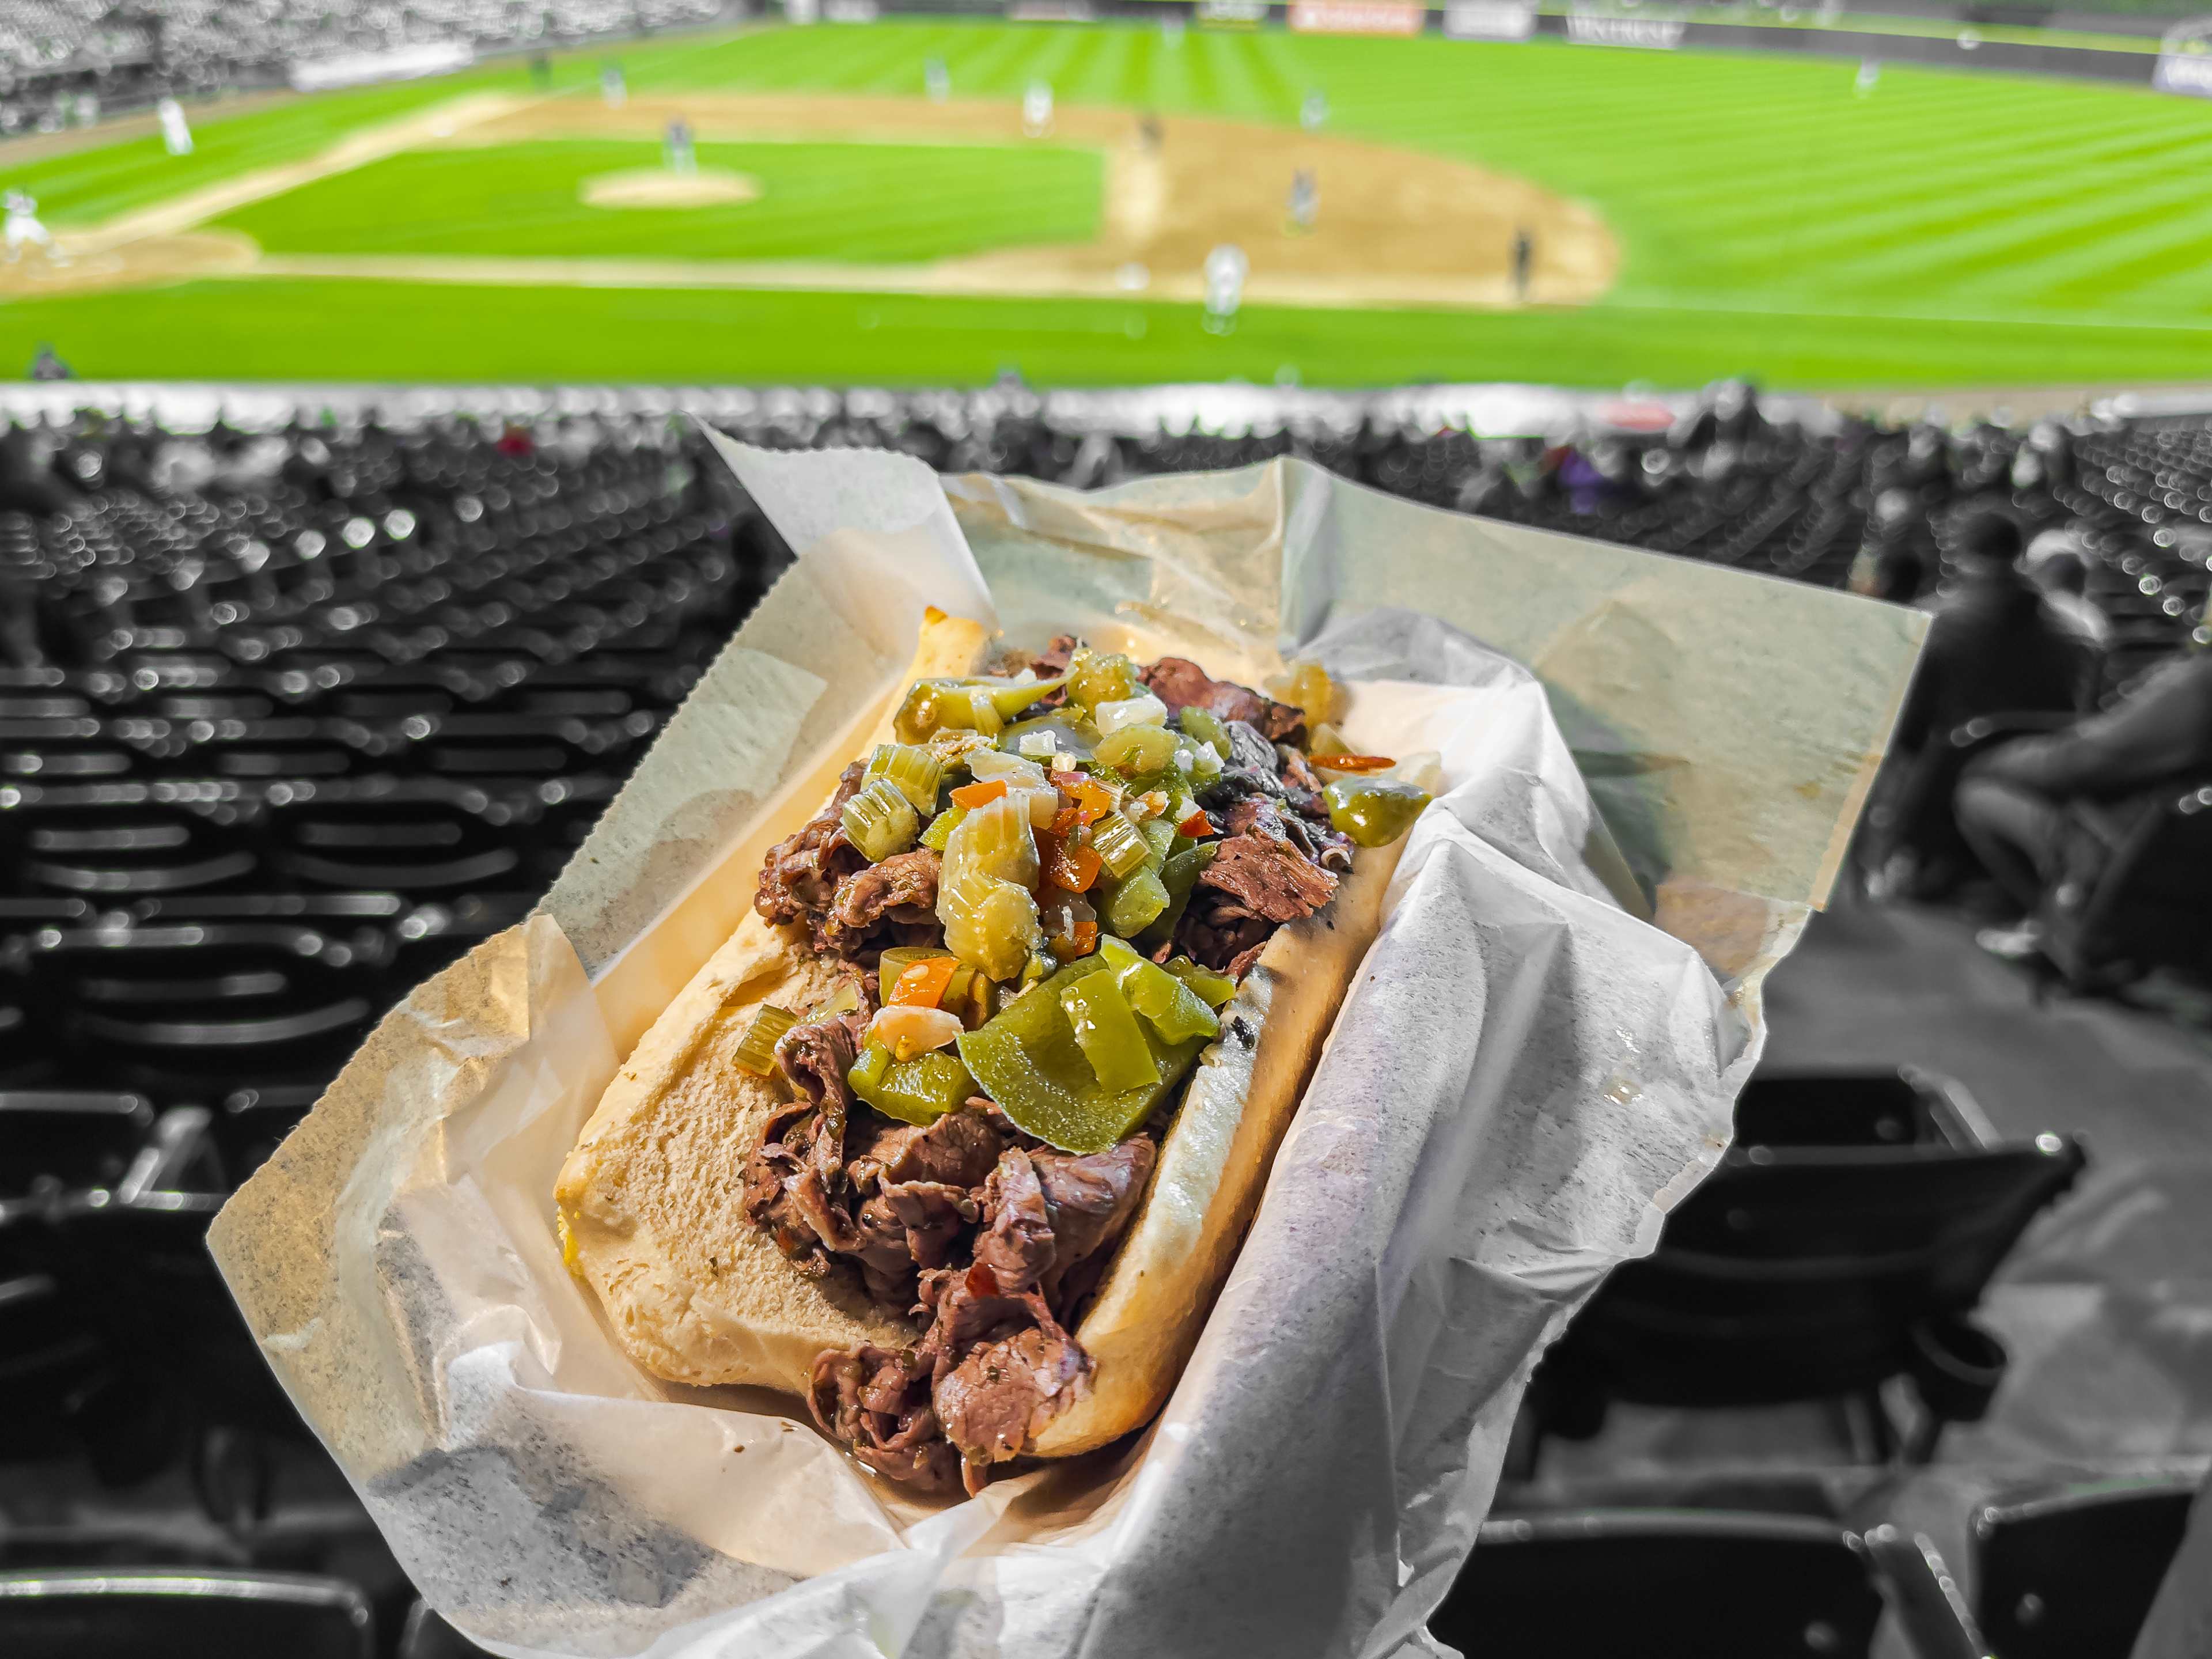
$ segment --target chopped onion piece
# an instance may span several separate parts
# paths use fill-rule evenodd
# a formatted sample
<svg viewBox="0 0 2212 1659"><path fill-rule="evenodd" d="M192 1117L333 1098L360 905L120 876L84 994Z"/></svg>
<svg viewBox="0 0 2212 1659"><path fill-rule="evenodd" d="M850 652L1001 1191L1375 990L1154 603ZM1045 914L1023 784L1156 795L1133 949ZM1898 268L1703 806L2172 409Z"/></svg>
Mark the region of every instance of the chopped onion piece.
<svg viewBox="0 0 2212 1659"><path fill-rule="evenodd" d="M1127 698L1101 702L1092 709L1093 720L1103 737L1127 726L1139 725L1165 726L1169 711L1160 699L1146 691Z"/></svg>
<svg viewBox="0 0 2212 1659"><path fill-rule="evenodd" d="M958 1016L935 1006L887 1006L878 1012L868 1027L867 1040L889 1048L896 1060L908 1060L921 1054L949 1046L965 1029Z"/></svg>

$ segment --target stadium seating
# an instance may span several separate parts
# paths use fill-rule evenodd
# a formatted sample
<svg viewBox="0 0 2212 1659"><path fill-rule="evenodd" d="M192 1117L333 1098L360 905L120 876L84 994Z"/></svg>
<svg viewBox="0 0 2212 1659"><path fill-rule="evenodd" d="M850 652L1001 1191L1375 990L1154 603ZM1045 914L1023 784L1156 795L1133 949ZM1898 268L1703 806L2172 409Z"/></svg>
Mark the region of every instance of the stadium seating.
<svg viewBox="0 0 2212 1659"><path fill-rule="evenodd" d="M1983 1505L1972 1516L1970 1592L1963 1589L1940 1553L1923 1535L1907 1541L1889 1528L1869 1540L1887 1570L1899 1601L1913 1608L1909 1620L1920 1659L1968 1659L1990 1653L2018 1659L2128 1659L2186 1531L2197 1488L2194 1479L2148 1474L2034 1492Z"/></svg>
<svg viewBox="0 0 2212 1659"><path fill-rule="evenodd" d="M1824 1659L1867 1659L1885 1602L1875 1562L1861 1538L1833 1523L1804 1517L1713 1512L1598 1511L1490 1520L1482 1525L1474 1553L1429 1626L1435 1636L1465 1652L1514 1659L1647 1659L1694 1653L1703 1659L1770 1659L1789 1654L1819 1655Z"/></svg>
<svg viewBox="0 0 2212 1659"><path fill-rule="evenodd" d="M1968 1316L2027 1222L2072 1184L2087 1159L2081 1145L2049 1134L2020 1145L1995 1144L1953 1091L1928 1078L1756 1079L1745 1091L1738 1141L1716 1171L1670 1217L1656 1252L1617 1269L1542 1363L1525 1410L1516 1474L1532 1474L1546 1433L1586 1438L1598 1431L1612 1401L1695 1409L1849 1400L1863 1409L1869 1450L1877 1458L1927 1462L1946 1423L1980 1418L2001 1382L2007 1355ZM1883 1402L1880 1386L1899 1375L1911 1378L1922 1408L1917 1425L1900 1433Z"/></svg>
<svg viewBox="0 0 2212 1659"><path fill-rule="evenodd" d="M641 394L624 410L473 422L447 411L176 432L119 408L22 426L0 446L0 1463L74 1454L112 1487L181 1474L198 1508L242 1538L266 1527L273 1495L319 1459L211 1274L203 1238L214 1208L282 1141L370 1020L456 953L524 916L710 659L790 556L667 402ZM2074 526L2118 644L2110 685L2203 636L2211 503L2212 435L2179 417L2014 432L1770 419L1739 392L1710 398L1668 433L1595 433L1553 444L1435 430L1379 405L1223 434L1097 418L1004 386L976 394L746 393L715 412L734 434L771 447L878 443L949 470L1000 467L1085 487L1292 454L1414 499L1834 586L1853 580L1899 521L1875 503L1904 491L1908 528L1995 488L2030 522ZM1926 1459L1945 1423L1974 1416L2002 1379L2004 1353L1966 1317L2022 1225L2073 1180L2083 1155L2064 1139L2001 1145L1971 1101L1938 1079L1762 1079L1740 1103L1738 1150L1674 1218L1658 1256L1619 1273L1543 1369L1522 1445L1590 1431L1613 1399L1705 1405L1846 1395L1865 1405L1885 1379L1911 1377L1924 1409L1911 1425L1867 1412L1872 1455ZM1771 1651L1857 1652L1899 1578L1881 1528L1861 1536L1830 1522L1616 1516L1497 1522L1435 1628L1506 1617L1516 1597L1604 1553L1609 1582L1727 1582ZM2083 912L2084 950L2126 933L2196 877L2203 800L2175 790ZM350 1542L268 1543L222 1560L140 1538L97 1559L363 1577ZM386 1565L374 1592L378 1659L468 1651ZM69 1587L45 1612L125 1631L167 1591ZM1570 1654L1607 1635L1602 1597L1572 1610L1596 1626L1574 1631L1552 1615L1516 1651ZM0 1571L87 1561L61 1543L26 1554L0 1540ZM315 1614L349 1654L352 1614L342 1595Z"/></svg>

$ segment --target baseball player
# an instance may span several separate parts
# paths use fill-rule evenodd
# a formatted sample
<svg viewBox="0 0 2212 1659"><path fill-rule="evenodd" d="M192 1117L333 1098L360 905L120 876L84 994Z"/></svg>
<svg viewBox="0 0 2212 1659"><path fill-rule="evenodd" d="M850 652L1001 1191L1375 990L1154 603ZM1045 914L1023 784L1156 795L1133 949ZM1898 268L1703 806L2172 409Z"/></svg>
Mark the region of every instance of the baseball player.
<svg viewBox="0 0 2212 1659"><path fill-rule="evenodd" d="M164 96L157 100L156 113L167 153L173 158L188 155L193 153L193 139L182 106L174 97Z"/></svg>
<svg viewBox="0 0 2212 1659"><path fill-rule="evenodd" d="M1054 94L1050 84L1040 78L1030 82L1024 92L1023 102L1023 124L1025 135L1033 138L1043 137L1050 131L1054 112Z"/></svg>
<svg viewBox="0 0 2212 1659"><path fill-rule="evenodd" d="M1289 196L1288 213L1291 227L1295 233L1309 233L1314 228L1317 218L1319 198L1317 175L1313 168L1298 168L1294 173Z"/></svg>
<svg viewBox="0 0 2212 1659"><path fill-rule="evenodd" d="M626 80L620 64L610 63L602 69L600 78L604 104L609 108L618 109L625 106L627 96Z"/></svg>
<svg viewBox="0 0 2212 1659"><path fill-rule="evenodd" d="M1238 246L1224 242L1212 249L1204 262L1205 307L1204 327L1209 333L1225 334L1233 331L1245 281L1249 273L1249 261Z"/></svg>
<svg viewBox="0 0 2212 1659"><path fill-rule="evenodd" d="M1300 109L1300 125L1308 131L1316 131L1325 125L1329 112L1328 101L1324 90L1316 86L1306 94Z"/></svg>
<svg viewBox="0 0 2212 1659"><path fill-rule="evenodd" d="M689 175L696 173L696 148L692 131L685 119L680 115L668 121L665 136L665 152L668 167L674 173Z"/></svg>
<svg viewBox="0 0 2212 1659"><path fill-rule="evenodd" d="M951 85L948 69L942 58L933 56L926 59L924 68L926 94L933 102L945 102L950 99Z"/></svg>
<svg viewBox="0 0 2212 1659"><path fill-rule="evenodd" d="M1862 61L1855 78L1856 94L1863 97L1868 95L1875 89L1880 77L1880 66L1877 60L1869 58Z"/></svg>
<svg viewBox="0 0 2212 1659"><path fill-rule="evenodd" d="M0 223L0 242L4 242L4 258L11 264L20 258L25 246L34 244L45 250L50 258L54 257L52 236L36 216L36 200L20 191L9 189L0 199L4 204L4 222Z"/></svg>

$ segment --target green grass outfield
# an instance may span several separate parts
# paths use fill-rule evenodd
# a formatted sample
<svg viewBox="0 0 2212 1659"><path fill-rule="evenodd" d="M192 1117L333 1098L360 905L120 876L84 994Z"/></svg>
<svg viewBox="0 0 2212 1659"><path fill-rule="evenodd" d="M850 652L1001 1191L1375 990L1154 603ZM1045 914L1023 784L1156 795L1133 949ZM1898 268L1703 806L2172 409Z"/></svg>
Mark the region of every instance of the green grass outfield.
<svg viewBox="0 0 2212 1659"><path fill-rule="evenodd" d="M994 301L840 294L448 285L258 277L0 304L0 363L13 370L50 339L83 375L100 377L975 383L1012 367L1041 384L1240 378L1351 386L1432 379L1684 385L1741 372L1776 386L1850 388L2212 380L2212 102L2085 83L1887 67L1871 97L1854 95L1852 63L1595 49L1547 40L1514 46L1193 31L1173 46L1154 28L929 21L672 39L620 52L634 92L783 90L918 95L927 56L946 60L957 96L1014 99L1032 76L1048 78L1062 102L1115 104L1291 125L1309 87L1327 89L1334 131L1514 171L1600 210L1624 244L1621 280L1597 306L1519 313L1247 307L1229 337L1205 335L1192 308L1135 301ZM892 145L877 188L827 161L822 185L848 214L785 212L774 244L744 241L748 254L872 260L1064 236L1097 210L1095 164L1042 146L994 181L988 149L926 157ZM87 223L252 167L313 154L346 131L481 88L529 91L525 67L510 62L439 82L326 95L198 124L198 154L173 161L146 137L12 167L0 148L0 182L36 194L51 224ZM398 158L242 210L231 220L274 252L537 251L547 245L485 233L513 195L562 195L569 149L644 153L642 145L530 145L504 169L430 176L460 151ZM714 216L765 210L706 210L664 250L710 258L732 246ZM604 52L562 59L558 81L586 98Z"/></svg>

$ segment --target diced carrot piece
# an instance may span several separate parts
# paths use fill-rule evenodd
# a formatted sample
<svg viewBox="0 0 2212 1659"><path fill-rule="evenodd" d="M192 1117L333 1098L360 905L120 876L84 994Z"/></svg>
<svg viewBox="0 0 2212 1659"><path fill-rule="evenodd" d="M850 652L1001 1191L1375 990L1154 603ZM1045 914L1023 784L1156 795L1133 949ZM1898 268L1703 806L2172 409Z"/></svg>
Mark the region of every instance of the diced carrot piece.
<svg viewBox="0 0 2212 1659"><path fill-rule="evenodd" d="M1064 793L1073 798L1076 804L1077 823L1086 825L1094 823L1114 807L1114 795L1085 774L1067 772L1056 772L1050 775L1052 781Z"/></svg>
<svg viewBox="0 0 2212 1659"><path fill-rule="evenodd" d="M1076 955L1079 957L1091 954L1096 949L1099 935L1099 927L1095 920L1081 920L1077 922L1073 937Z"/></svg>
<svg viewBox="0 0 2212 1659"><path fill-rule="evenodd" d="M1005 779L994 779L986 781L975 782L951 790L950 799L953 804L972 811L1002 798L1007 792Z"/></svg>
<svg viewBox="0 0 2212 1659"><path fill-rule="evenodd" d="M1203 809L1194 809L1191 814L1176 825L1179 834L1195 839L1213 836L1218 832Z"/></svg>
<svg viewBox="0 0 2212 1659"><path fill-rule="evenodd" d="M957 958L948 956L913 962L901 972L884 999L885 1006L937 1007L959 965Z"/></svg>
<svg viewBox="0 0 2212 1659"><path fill-rule="evenodd" d="M1088 890L1096 880L1103 865L1100 855L1091 848L1073 843L1049 830L1038 832L1036 837L1040 863L1046 881L1067 891L1079 892Z"/></svg>
<svg viewBox="0 0 2212 1659"><path fill-rule="evenodd" d="M1355 755L1313 756L1311 763L1318 769L1358 774L1376 772L1388 769L1396 763L1393 758L1385 757Z"/></svg>
<svg viewBox="0 0 2212 1659"><path fill-rule="evenodd" d="M1063 807L1056 815L1053 823L1049 827L1049 833L1063 840L1072 839L1081 822L1076 807Z"/></svg>

